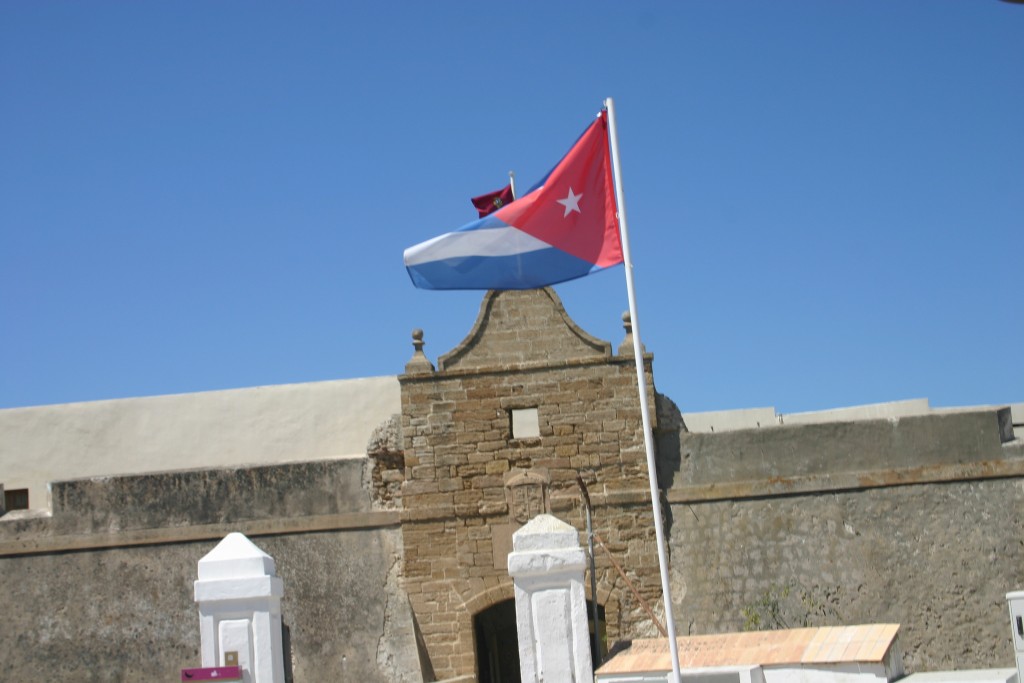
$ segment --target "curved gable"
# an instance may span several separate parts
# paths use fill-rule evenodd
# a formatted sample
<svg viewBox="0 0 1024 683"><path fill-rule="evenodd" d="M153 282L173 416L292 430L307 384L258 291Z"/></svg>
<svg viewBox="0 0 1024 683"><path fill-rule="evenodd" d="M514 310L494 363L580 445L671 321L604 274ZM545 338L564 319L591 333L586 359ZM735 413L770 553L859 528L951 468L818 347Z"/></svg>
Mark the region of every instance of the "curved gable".
<svg viewBox="0 0 1024 683"><path fill-rule="evenodd" d="M438 359L438 370L475 369L498 367L506 368L538 363L547 363L611 357L611 345L586 333L568 316L559 298L551 288L526 290L489 290L482 301L476 322L468 335L458 346Z"/></svg>

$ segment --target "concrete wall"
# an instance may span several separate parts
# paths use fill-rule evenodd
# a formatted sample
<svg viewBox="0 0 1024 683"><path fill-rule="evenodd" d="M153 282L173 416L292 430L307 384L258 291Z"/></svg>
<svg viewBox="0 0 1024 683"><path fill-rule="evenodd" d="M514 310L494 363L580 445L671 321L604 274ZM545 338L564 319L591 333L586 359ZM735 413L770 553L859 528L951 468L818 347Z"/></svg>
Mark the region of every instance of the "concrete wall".
<svg viewBox="0 0 1024 683"><path fill-rule="evenodd" d="M791 413L779 416L779 424L816 424L878 419L901 418L928 414L931 410L928 400L923 398L900 401L889 402L798 413Z"/></svg>
<svg viewBox="0 0 1024 683"><path fill-rule="evenodd" d="M922 398L798 413L781 414L771 407L688 413L681 415L690 433L718 432L770 427L780 425L822 424L883 419L895 419L954 411L973 410L990 406L979 406L971 408L932 408L927 398ZM1013 416L1012 423L1024 428L1024 404L1009 405Z"/></svg>
<svg viewBox="0 0 1024 683"><path fill-rule="evenodd" d="M1008 407L1010 411L1010 423L1017 428L1019 439L1024 435L1024 403L1016 403L1005 406L982 406L951 408L932 408L927 398L906 400L800 413L779 414L772 407L688 413L681 414L689 432L694 433L720 432L769 427L780 425L822 424L883 419L899 419L907 417L953 412L974 411L984 408L995 408Z"/></svg>
<svg viewBox="0 0 1024 683"><path fill-rule="evenodd" d="M400 409L399 385L395 377L369 378L174 395L45 406L0 410L0 480L7 490L29 488L30 508L48 507L46 484L55 479L140 473L175 469L292 462L365 454L365 446L374 428Z"/></svg>
<svg viewBox="0 0 1024 683"><path fill-rule="evenodd" d="M421 681L414 624L398 575L403 550L397 513L375 510L363 487L365 458L253 468L226 469L55 483L53 517L12 513L0 518L0 595L4 596L5 627L0 631L5 680L63 680L104 681L177 680L179 669L200 665L198 612L191 593L198 562L228 531L241 530L274 558L285 588L282 610L290 654L286 667L294 680Z"/></svg>
<svg viewBox="0 0 1024 683"><path fill-rule="evenodd" d="M714 434L679 434L679 459L670 470L670 540L677 621L682 634L741 630L759 618L762 627L894 622L903 624L901 640L908 670L987 668L1013 665L1004 594L1024 585L1024 456L1016 440L1006 441L1005 409L981 409L889 420L779 427Z"/></svg>
<svg viewBox="0 0 1024 683"><path fill-rule="evenodd" d="M880 471L948 464L1000 460L1019 455L1012 431L1007 430L1008 408L952 412L890 420L872 420L794 426L784 425L766 429L752 429L710 434L681 433L678 452L665 450L662 457L675 460L672 464L678 475L662 483L669 488L754 481L763 479L837 475L842 473Z"/></svg>

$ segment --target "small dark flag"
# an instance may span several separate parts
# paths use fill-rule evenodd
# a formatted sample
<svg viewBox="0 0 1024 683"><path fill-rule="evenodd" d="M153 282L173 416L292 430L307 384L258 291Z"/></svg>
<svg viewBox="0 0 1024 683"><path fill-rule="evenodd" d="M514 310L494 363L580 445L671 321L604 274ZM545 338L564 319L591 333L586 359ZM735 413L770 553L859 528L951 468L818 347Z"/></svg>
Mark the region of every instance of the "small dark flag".
<svg viewBox="0 0 1024 683"><path fill-rule="evenodd" d="M514 198L512 192L511 184L499 190L472 198L471 201L477 209L479 213L479 217L482 218L512 202Z"/></svg>

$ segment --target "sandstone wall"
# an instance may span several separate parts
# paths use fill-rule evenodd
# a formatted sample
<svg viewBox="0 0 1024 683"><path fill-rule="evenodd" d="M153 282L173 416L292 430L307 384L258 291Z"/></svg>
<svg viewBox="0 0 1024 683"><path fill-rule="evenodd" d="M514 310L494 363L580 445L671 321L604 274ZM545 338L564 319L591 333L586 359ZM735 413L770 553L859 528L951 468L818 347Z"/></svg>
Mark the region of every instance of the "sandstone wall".
<svg viewBox="0 0 1024 683"><path fill-rule="evenodd" d="M548 511L580 529L585 528L576 476L581 475L591 487L597 529L645 600L656 607L661 594L635 368L632 356L612 355L610 344L591 338L572 324L551 290L487 293L476 326L460 346L439 359L437 371L417 355L401 377L405 480L402 490L405 580L434 670L440 679L477 673L472 618L481 611L514 595L506 564L512 532L539 512ZM651 621L603 553L598 556L598 601L604 606L609 639L655 634ZM511 430L512 410L537 409L538 435L519 438ZM652 404L653 388L648 357L646 366Z"/></svg>

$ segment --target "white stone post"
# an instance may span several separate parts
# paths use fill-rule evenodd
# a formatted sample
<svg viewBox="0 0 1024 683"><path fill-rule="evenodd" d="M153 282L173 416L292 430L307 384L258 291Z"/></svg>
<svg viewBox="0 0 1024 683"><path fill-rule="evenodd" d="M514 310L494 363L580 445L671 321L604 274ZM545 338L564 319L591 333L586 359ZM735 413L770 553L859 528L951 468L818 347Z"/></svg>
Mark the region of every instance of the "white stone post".
<svg viewBox="0 0 1024 683"><path fill-rule="evenodd" d="M1024 591L1016 591L1005 594L1009 609L1016 664L1018 673L1018 681L1024 683Z"/></svg>
<svg viewBox="0 0 1024 683"><path fill-rule="evenodd" d="M584 585L585 553L580 545L576 529L550 515L540 514L513 534L513 551L508 556L508 571L514 582L521 677L522 683L559 682L592 683L593 675Z"/></svg>
<svg viewBox="0 0 1024 683"><path fill-rule="evenodd" d="M236 532L228 535L209 553L198 561L198 578L194 587L200 615L202 665L207 668L236 664L242 667L244 683L285 683L280 603L283 592L283 581L275 575L275 561L242 534ZM231 662L230 653L237 653L237 661Z"/></svg>

